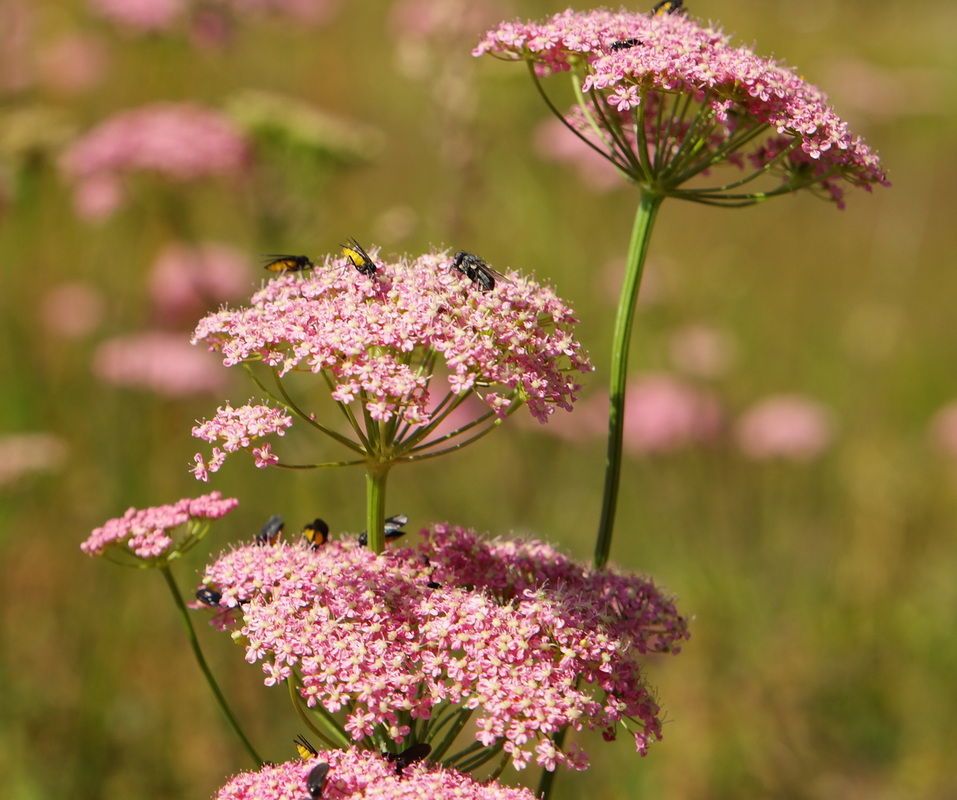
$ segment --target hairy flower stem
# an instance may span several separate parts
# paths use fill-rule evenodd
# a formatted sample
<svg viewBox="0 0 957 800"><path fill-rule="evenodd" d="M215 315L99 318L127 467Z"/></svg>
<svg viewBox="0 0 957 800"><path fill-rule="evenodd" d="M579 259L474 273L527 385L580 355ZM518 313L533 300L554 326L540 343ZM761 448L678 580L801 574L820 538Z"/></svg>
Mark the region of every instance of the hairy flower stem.
<svg viewBox="0 0 957 800"><path fill-rule="evenodd" d="M264 763L240 727L238 722L231 711L224 696L210 670L201 649L185 603L168 566L161 566L160 570L170 590L184 626L195 658L206 680L227 720L252 759L257 769L261 768Z"/></svg>
<svg viewBox="0 0 957 800"><path fill-rule="evenodd" d="M609 423L605 480L601 515L595 549L594 562L595 568L603 568L607 563L611 546L620 481L628 357L634 314L650 238L657 212L664 197L643 186L640 189L640 200L632 232L625 275L614 329L611 361Z"/></svg>
<svg viewBox="0 0 957 800"><path fill-rule="evenodd" d="M385 533L384 529L386 482L391 465L376 464L368 463L366 474L366 528L368 539L368 545L372 551L379 554L385 550Z"/></svg>

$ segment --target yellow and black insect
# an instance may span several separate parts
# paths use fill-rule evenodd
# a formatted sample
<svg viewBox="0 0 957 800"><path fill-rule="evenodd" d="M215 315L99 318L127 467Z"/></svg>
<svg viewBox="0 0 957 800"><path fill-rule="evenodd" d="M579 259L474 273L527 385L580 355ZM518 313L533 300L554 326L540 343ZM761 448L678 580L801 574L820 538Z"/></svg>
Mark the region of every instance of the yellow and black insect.
<svg viewBox="0 0 957 800"><path fill-rule="evenodd" d="M196 593L197 600L207 606L214 607L218 607L222 598L222 593L208 587L201 587Z"/></svg>
<svg viewBox="0 0 957 800"><path fill-rule="evenodd" d="M329 539L329 528L325 521L317 517L314 521L306 525L302 531L302 535L314 550L327 543Z"/></svg>
<svg viewBox="0 0 957 800"><path fill-rule="evenodd" d="M666 14L684 13L687 10L683 8L683 0L663 0L655 5L651 10L651 16L660 16Z"/></svg>
<svg viewBox="0 0 957 800"><path fill-rule="evenodd" d="M312 758L318 757L318 752L314 746L301 734L294 740L300 757L304 760L308 760Z"/></svg>
<svg viewBox="0 0 957 800"><path fill-rule="evenodd" d="M339 245L342 249L343 254L357 270L361 274L371 277L376 274L378 267L368 254L356 240L355 238L350 238L350 244Z"/></svg>
<svg viewBox="0 0 957 800"><path fill-rule="evenodd" d="M401 530L408 522L408 516L404 514L398 514L389 517L384 520L384 536L386 540L394 540L404 535L405 531ZM368 542L368 538L367 531L363 531L359 534L358 541L359 546L367 546Z"/></svg>
<svg viewBox="0 0 957 800"><path fill-rule="evenodd" d="M396 765L396 774L401 775L405 767L422 760L428 757L432 750L431 745L424 743L418 743L411 746L399 753L386 753L385 756L388 761Z"/></svg>
<svg viewBox="0 0 957 800"><path fill-rule="evenodd" d="M320 800L323 790L327 780L330 767L328 763L323 762L316 765L309 773L306 780L306 787L312 800Z"/></svg>
<svg viewBox="0 0 957 800"><path fill-rule="evenodd" d="M464 251L460 251L455 254L451 267L464 275L475 284L479 286L484 293L494 289L496 278L504 281L511 282L505 276L490 267L485 260L474 254Z"/></svg>
<svg viewBox="0 0 957 800"><path fill-rule="evenodd" d="M642 41L636 38L631 38L614 42L609 46L609 50L613 52L629 49L638 45L642 44Z"/></svg>
<svg viewBox="0 0 957 800"><path fill-rule="evenodd" d="M281 516L277 514L269 518L261 530L256 536L253 543L258 546L262 546L275 544L283 532L284 526Z"/></svg>
<svg viewBox="0 0 957 800"><path fill-rule="evenodd" d="M301 255L284 255L271 254L263 257L271 260L264 264L264 268L272 272L280 273L291 272L299 272L309 269L314 269L315 265L307 256Z"/></svg>

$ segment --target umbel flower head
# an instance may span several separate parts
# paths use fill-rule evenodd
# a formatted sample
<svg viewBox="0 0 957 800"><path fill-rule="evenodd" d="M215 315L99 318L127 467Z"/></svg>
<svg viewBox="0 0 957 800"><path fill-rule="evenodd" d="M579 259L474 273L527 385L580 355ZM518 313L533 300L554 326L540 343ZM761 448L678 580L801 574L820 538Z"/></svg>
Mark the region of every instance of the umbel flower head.
<svg viewBox="0 0 957 800"><path fill-rule="evenodd" d="M314 548L305 543L252 544L226 553L204 573L205 595L217 598L220 612L213 620L246 646L246 661L261 664L269 686L293 679L301 696L327 725L341 711L336 740L347 737L366 749L383 740L432 743L434 759L468 770L487 759L505 758L521 769L532 759L550 771L560 764L584 769L587 758L574 747L561 749L553 739L562 729L598 729L609 740L621 730L631 731L640 752L661 734L658 706L642 679L641 657L648 653L677 652L688 627L671 602L649 579L581 566L542 542L503 539L490 542L463 528L437 524L418 548L394 548L379 556L349 538ZM470 722L475 742L461 752L449 753L455 734Z"/></svg>
<svg viewBox="0 0 957 800"><path fill-rule="evenodd" d="M105 555L123 563L129 563L132 558L141 566L162 566L185 553L205 537L212 520L222 517L238 505L238 500L224 497L217 491L195 498L185 498L171 504L143 509L130 508L122 517L108 520L103 527L96 528L81 546L82 550L92 556ZM174 536L173 531L185 525L185 529Z"/></svg>
<svg viewBox="0 0 957 800"><path fill-rule="evenodd" d="M261 380L256 382L277 404L221 408L215 417L194 428L193 434L216 445L208 463L199 455L194 473L202 480L219 467L228 452L245 449L254 453L259 467L280 463L262 437L271 433L283 434L295 418L353 450L360 463L390 464L434 454L455 438L455 447L480 436L523 404L543 423L558 408L570 410L579 388L572 375L592 369L571 331L574 315L551 289L517 273L495 282L488 292L452 267L454 258L443 252L385 262L372 250L373 268L362 275L348 258L328 257L310 273L281 274L253 296L249 307L212 313L200 322L192 339L222 354L225 366L263 364L271 369L277 388L269 391ZM348 436L319 422L317 413L298 398L287 377L294 373L320 374L353 434ZM437 431L474 394L486 403L488 409L446 434Z"/></svg>
<svg viewBox="0 0 957 800"><path fill-rule="evenodd" d="M495 782L477 782L466 775L423 761L401 769L378 753L354 750L318 751L312 759L265 766L256 772L244 772L233 777L215 796L215 800L300 800L309 797L324 797L391 800L533 800L534 796L529 789L504 787ZM328 765L326 771L320 765Z"/></svg>
<svg viewBox="0 0 957 800"><path fill-rule="evenodd" d="M585 142L609 159L628 179L661 196L673 196L710 204L743 205L804 188L819 187L841 205L842 183L865 187L887 182L877 157L830 108L824 94L790 69L736 45L719 29L703 26L682 13L650 14L601 10L578 12L567 10L542 23L505 23L488 33L473 53L528 62L539 89L554 112ZM570 72L579 104L564 116L546 96L539 78L558 72ZM708 186L701 178L721 162L733 165L745 172L741 178ZM769 174L777 174L783 182L765 189L749 184Z"/></svg>

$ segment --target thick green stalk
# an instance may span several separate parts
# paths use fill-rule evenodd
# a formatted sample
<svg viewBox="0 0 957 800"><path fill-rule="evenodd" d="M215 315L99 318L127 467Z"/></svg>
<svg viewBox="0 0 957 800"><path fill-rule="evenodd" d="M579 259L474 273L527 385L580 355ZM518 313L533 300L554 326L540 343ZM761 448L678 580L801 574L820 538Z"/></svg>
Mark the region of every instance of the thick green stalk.
<svg viewBox="0 0 957 800"><path fill-rule="evenodd" d="M168 566L162 566L160 570L170 590L187 632L188 637L194 656L227 720L258 768L262 766L263 762L240 727L209 668L201 649L185 603Z"/></svg>
<svg viewBox="0 0 957 800"><path fill-rule="evenodd" d="M633 228L624 282L622 287L613 336L610 384L609 424L605 480L602 509L595 549L594 566L602 569L608 561L612 539L621 474L622 447L628 356L634 313L650 238L657 211L664 197L640 186L640 201Z"/></svg>
<svg viewBox="0 0 957 800"><path fill-rule="evenodd" d="M372 463L367 463L366 474L366 526L368 546L377 554L383 553L385 547L384 529L386 484L390 466Z"/></svg>

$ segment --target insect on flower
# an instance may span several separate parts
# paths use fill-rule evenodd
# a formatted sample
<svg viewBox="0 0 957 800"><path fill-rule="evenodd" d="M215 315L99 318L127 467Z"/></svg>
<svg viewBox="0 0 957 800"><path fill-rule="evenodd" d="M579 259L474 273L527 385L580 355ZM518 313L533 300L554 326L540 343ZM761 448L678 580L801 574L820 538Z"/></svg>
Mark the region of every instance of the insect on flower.
<svg viewBox="0 0 957 800"><path fill-rule="evenodd" d="M314 550L328 542L329 536L329 528L326 522L320 518L316 518L314 521L303 527L302 535Z"/></svg>
<svg viewBox="0 0 957 800"><path fill-rule="evenodd" d="M396 774L401 775L405 767L422 760L428 757L432 750L431 745L424 743L419 743L411 746L399 753L386 753L385 756L388 761L396 765Z"/></svg>
<svg viewBox="0 0 957 800"><path fill-rule="evenodd" d="M222 598L222 594L216 590L205 587L201 587L196 593L197 600L207 606L214 607L218 606Z"/></svg>
<svg viewBox="0 0 957 800"><path fill-rule="evenodd" d="M264 265L264 268L272 272L280 273L291 272L298 272L309 269L314 269L315 265L307 256L301 255L284 255L271 254L263 257L271 260Z"/></svg>
<svg viewBox="0 0 957 800"><path fill-rule="evenodd" d="M275 544L281 535L284 528L284 524L280 515L276 514L269 518L261 530L256 536L253 543L258 546L262 546Z"/></svg>
<svg viewBox="0 0 957 800"><path fill-rule="evenodd" d="M294 741L300 756L305 761L318 756L318 752L314 746L300 733Z"/></svg>
<svg viewBox="0 0 957 800"><path fill-rule="evenodd" d="M683 8L683 0L663 0L655 5L651 10L651 16L658 16L666 14L684 13L687 10Z"/></svg>
<svg viewBox="0 0 957 800"><path fill-rule="evenodd" d="M454 256L451 268L456 269L474 283L480 286L483 292L491 291L494 287L496 278L504 281L511 282L505 276L490 267L485 260L474 254L459 250Z"/></svg>
<svg viewBox="0 0 957 800"><path fill-rule="evenodd" d="M617 52L622 50L629 49L635 46L642 44L642 41L636 38L630 38L628 39L614 42L609 46L609 50L613 52Z"/></svg>
<svg viewBox="0 0 957 800"><path fill-rule="evenodd" d="M361 274L371 277L375 275L378 269L375 263L362 247L358 243L355 238L350 238L350 244L341 245L343 254L357 270Z"/></svg>
<svg viewBox="0 0 957 800"><path fill-rule="evenodd" d="M330 767L328 763L322 762L314 767L308 774L306 782L306 786L311 798L318 800L322 795L323 789L325 785Z"/></svg>
<svg viewBox="0 0 957 800"><path fill-rule="evenodd" d="M384 535L386 540L391 540L396 539L404 535L405 531L401 530L408 522L408 516L404 514L399 514L388 517L384 521ZM367 531L362 531L357 539L360 546L367 546L368 542L368 538Z"/></svg>

